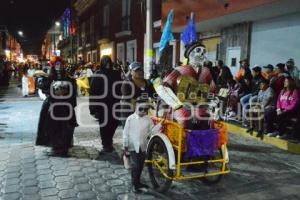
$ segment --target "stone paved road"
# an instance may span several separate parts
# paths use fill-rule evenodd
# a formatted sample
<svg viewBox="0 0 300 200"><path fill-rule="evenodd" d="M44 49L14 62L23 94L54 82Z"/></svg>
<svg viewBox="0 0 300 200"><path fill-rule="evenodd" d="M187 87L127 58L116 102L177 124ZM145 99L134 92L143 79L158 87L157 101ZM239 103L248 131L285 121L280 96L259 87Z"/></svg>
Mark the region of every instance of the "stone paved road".
<svg viewBox="0 0 300 200"><path fill-rule="evenodd" d="M187 181L173 184L170 190L164 194L157 194L151 190L141 195L135 195L130 192L130 177L128 171L124 169L118 153L99 155L101 145L98 135L98 130L95 126L89 128L82 126L76 129L74 141L75 145L70 151L70 157L66 158L54 157L49 157L47 148L34 146L37 118L41 103L37 98L21 99L10 91L10 97L0 99L0 199L10 200L17 199L47 199L51 200L60 199L87 199L112 200L117 199L124 200L139 199L143 200L160 199L219 199L228 199L239 200L243 199L290 200L300 199L300 156L287 153L265 144L235 135L230 135L230 149L231 174L227 176L218 184L214 186L207 186L198 181ZM117 130L115 137L115 148L120 151L121 137L121 129ZM82 120L91 124L95 124L92 118L83 112ZM143 179L148 183L148 177L145 169Z"/></svg>

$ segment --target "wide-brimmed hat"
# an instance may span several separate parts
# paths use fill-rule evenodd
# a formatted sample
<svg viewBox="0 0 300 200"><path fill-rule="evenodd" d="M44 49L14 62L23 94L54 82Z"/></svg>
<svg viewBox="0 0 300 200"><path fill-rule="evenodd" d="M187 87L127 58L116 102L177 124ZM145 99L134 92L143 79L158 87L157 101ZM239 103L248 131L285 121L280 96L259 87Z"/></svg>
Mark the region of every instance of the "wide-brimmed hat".
<svg viewBox="0 0 300 200"><path fill-rule="evenodd" d="M46 77L49 75L42 70L37 70L35 71L33 76L40 77L41 76Z"/></svg>
<svg viewBox="0 0 300 200"><path fill-rule="evenodd" d="M190 53L196 48L199 47L201 47L205 49L205 47L202 43L201 41L196 41L198 42L194 42L188 45L187 45L185 50L184 55L185 58L189 58Z"/></svg>

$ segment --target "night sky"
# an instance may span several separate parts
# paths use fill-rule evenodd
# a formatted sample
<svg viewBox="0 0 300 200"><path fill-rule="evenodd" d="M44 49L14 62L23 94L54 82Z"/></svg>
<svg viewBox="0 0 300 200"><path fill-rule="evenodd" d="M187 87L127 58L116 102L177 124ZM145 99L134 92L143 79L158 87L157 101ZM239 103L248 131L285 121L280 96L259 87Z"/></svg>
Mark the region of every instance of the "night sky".
<svg viewBox="0 0 300 200"><path fill-rule="evenodd" d="M47 31L62 14L65 8L67 8L70 4L71 0L0 0L0 25L6 25L10 33L17 37L21 44L25 54L36 54L40 55L41 45L44 37ZM22 30L24 34L23 38L17 35L18 30Z"/></svg>

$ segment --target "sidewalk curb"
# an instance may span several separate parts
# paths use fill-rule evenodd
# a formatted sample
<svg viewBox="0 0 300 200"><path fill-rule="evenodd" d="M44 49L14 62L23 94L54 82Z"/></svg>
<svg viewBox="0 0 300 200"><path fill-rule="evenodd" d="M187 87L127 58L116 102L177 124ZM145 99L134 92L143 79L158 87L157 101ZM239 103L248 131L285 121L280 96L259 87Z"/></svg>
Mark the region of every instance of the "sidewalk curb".
<svg viewBox="0 0 300 200"><path fill-rule="evenodd" d="M293 143L286 140L276 138L272 137L264 136L264 138L262 139L256 137L257 133L258 132L254 132L253 135L246 133L246 129L238 126L236 125L231 124L227 122L224 123L227 125L228 131L229 132L231 133L240 135L244 137L250 138L261 141L267 144L270 144L279 148L283 150L285 150L291 153L298 154L300 154L300 144Z"/></svg>

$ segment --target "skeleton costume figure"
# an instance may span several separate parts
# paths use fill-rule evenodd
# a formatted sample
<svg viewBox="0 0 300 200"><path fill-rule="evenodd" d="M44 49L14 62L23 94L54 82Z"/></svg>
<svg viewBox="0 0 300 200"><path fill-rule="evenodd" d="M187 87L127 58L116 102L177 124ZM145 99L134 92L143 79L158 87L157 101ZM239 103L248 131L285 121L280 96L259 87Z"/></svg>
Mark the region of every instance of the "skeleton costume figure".
<svg viewBox="0 0 300 200"><path fill-rule="evenodd" d="M215 93L216 91L216 85L214 81L213 82L212 74L207 66L208 61L206 61L206 56L205 58L206 51L205 47L201 42L197 42L191 44L187 46L184 55L187 60L188 60L188 64L183 66L176 67L169 75L164 78L163 82L168 85L176 92L178 80L179 80L181 76L189 76L195 79L200 83L208 84L210 89L209 90L210 92Z"/></svg>
<svg viewBox="0 0 300 200"><path fill-rule="evenodd" d="M72 145L73 135L75 127L77 126L75 113L74 109L77 105L76 96L76 90L77 92L75 81L67 76L64 67L64 61L57 56L51 63L50 77L44 78L41 88L43 92L47 94L47 97L42 106L38 127L37 139L36 140L36 145L40 145L49 147L53 147L52 148L54 154L63 155L67 155L68 150Z"/></svg>
<svg viewBox="0 0 300 200"><path fill-rule="evenodd" d="M216 85L213 79L212 74L209 68L208 62L205 56L206 50L204 45L200 42L195 42L186 46L186 50L184 56L188 59L188 64L183 66L176 67L170 74L163 79L163 85L170 87L176 94L185 93L183 94L191 93L191 91L186 91L186 87L182 92L183 87L179 87L181 81L183 77L189 77L190 79L202 84L206 84L210 93L216 93ZM174 111L174 119L185 127L188 128L205 129L209 128L206 123L203 127L203 121L195 120L188 120L190 115L194 116L198 116L205 117L209 116L205 109L200 108L200 107L190 110L185 107L183 107ZM191 125L190 121L197 121L198 124L194 125ZM194 83L188 83L185 85L189 85ZM191 113L193 110L194 113Z"/></svg>

